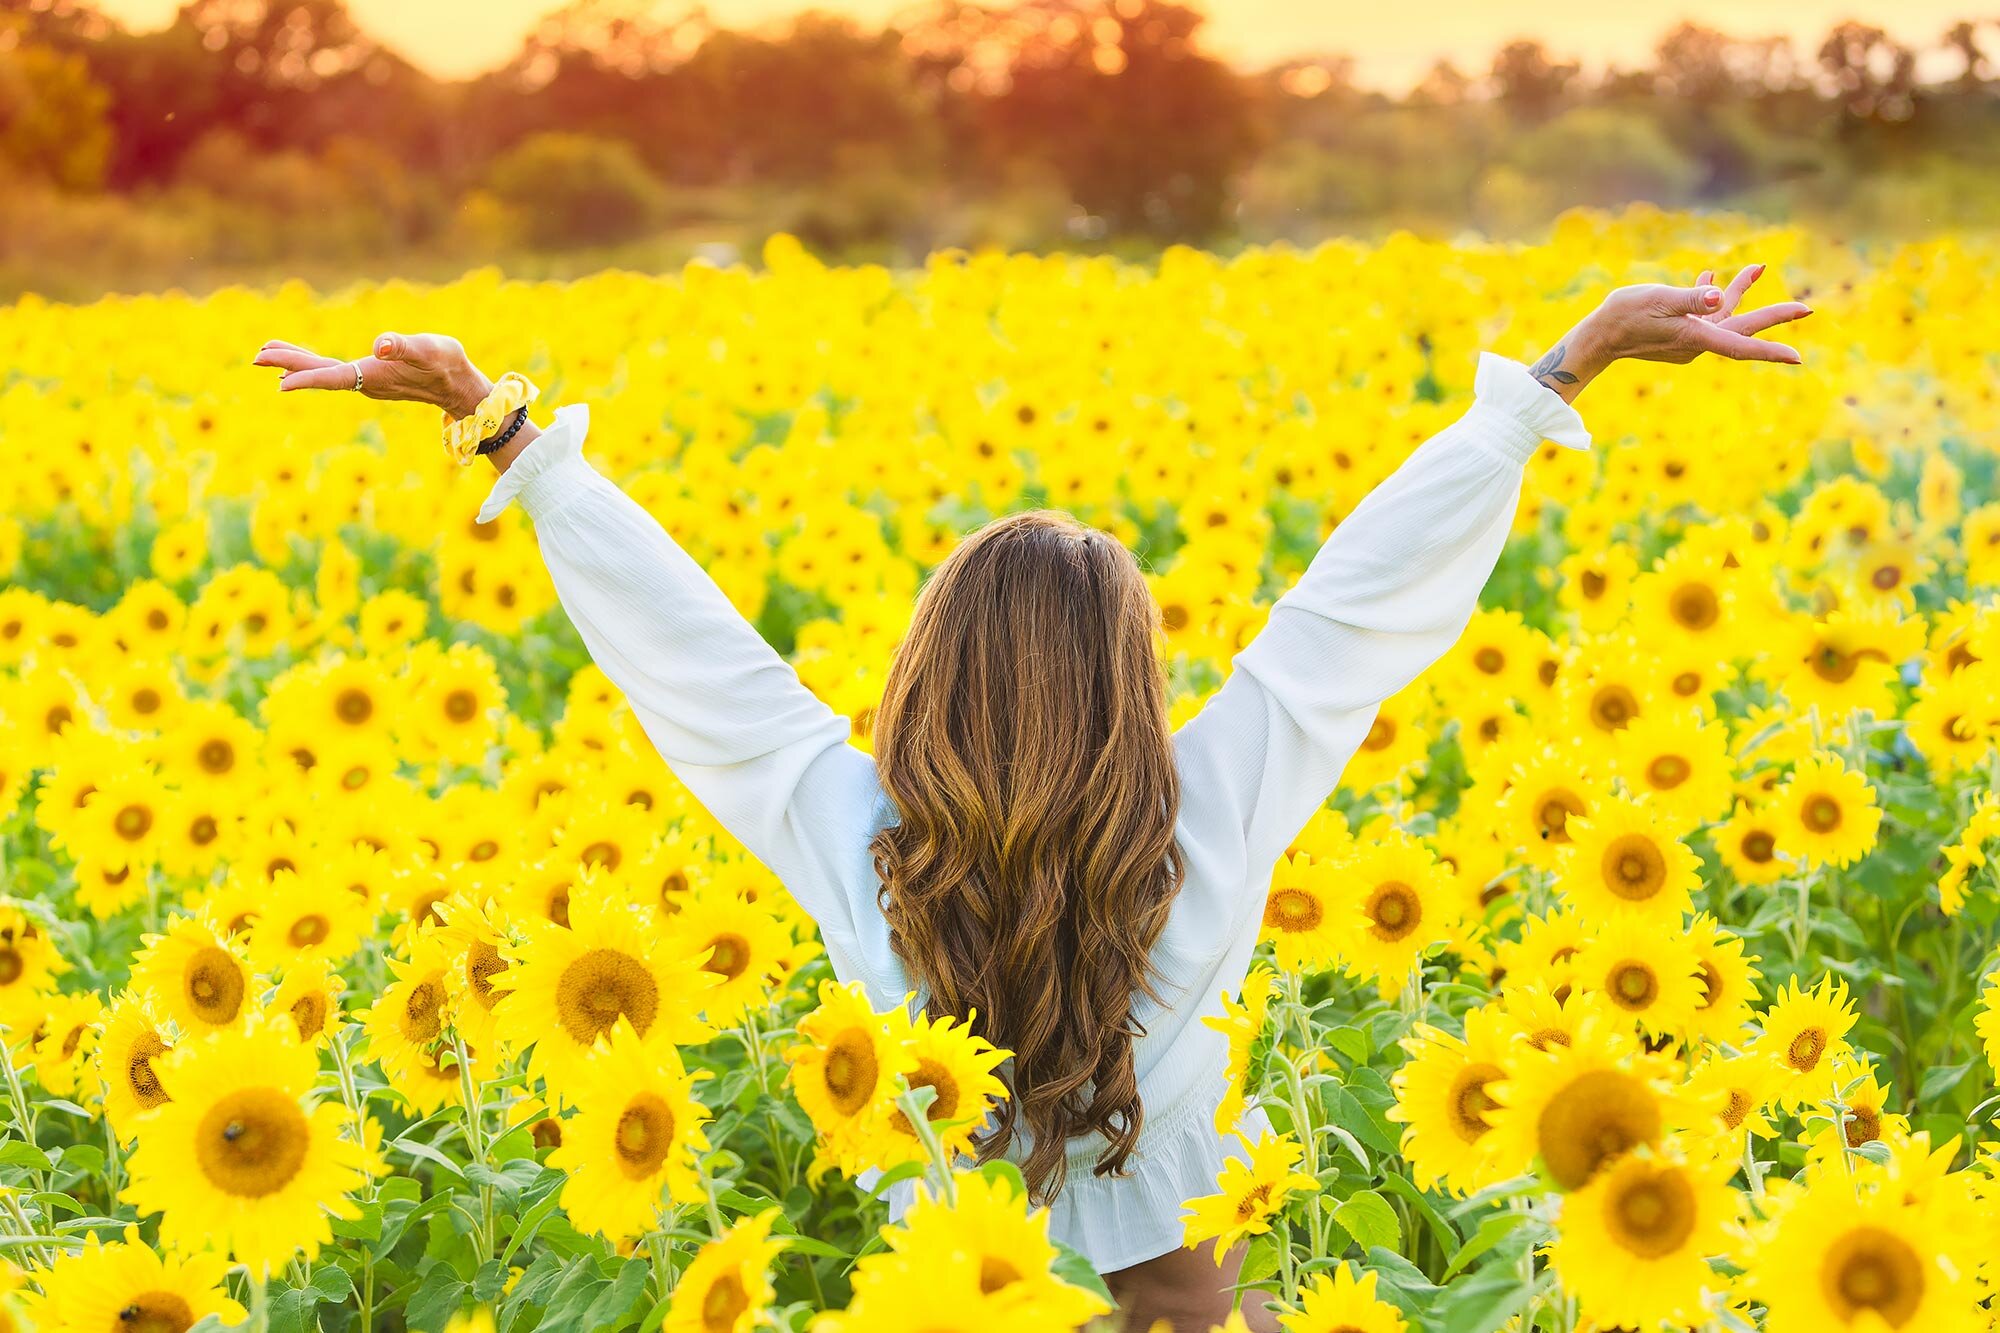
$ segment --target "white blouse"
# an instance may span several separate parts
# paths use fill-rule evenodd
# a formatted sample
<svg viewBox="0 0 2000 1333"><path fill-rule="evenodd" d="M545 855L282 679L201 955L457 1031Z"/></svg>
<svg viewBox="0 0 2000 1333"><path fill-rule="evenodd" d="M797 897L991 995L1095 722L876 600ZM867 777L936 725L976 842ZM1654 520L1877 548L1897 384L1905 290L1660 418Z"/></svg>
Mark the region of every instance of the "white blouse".
<svg viewBox="0 0 2000 1333"><path fill-rule="evenodd" d="M1077 1140L1052 1211L1052 1234L1110 1273L1179 1247L1183 1201L1212 1192L1223 1162L1243 1149L1217 1133L1212 1117L1225 1092L1226 1038L1203 1024L1243 982L1259 931L1269 878L1284 848L1328 797L1383 701L1405 687L1459 638L1507 539L1526 463L1544 439L1582 449L1591 441L1578 414L1514 362L1483 355L1467 414L1418 449L1343 521L1198 715L1173 737L1184 788L1176 829L1187 876L1153 958L1163 1004L1138 996L1134 1060L1146 1116L1126 1177L1093 1177L1101 1137ZM912 988L879 909L869 841L897 814L877 781L871 756L849 745L850 724L815 696L653 518L582 458L588 409L571 405L500 477L478 515L486 523L517 499L529 514L560 600L598 665L621 688L660 754L711 813L774 872L817 923L836 976L862 982L878 1009L898 1004ZM1268 1122L1252 1107L1241 1126L1252 1139ZM1026 1156L1018 1134L1010 1155Z"/></svg>

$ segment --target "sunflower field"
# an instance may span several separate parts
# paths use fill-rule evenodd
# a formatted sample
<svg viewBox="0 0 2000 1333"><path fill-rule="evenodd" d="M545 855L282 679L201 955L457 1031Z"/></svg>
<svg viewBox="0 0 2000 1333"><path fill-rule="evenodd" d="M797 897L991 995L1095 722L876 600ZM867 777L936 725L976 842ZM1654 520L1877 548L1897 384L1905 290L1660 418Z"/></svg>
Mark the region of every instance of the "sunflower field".
<svg viewBox="0 0 2000 1333"><path fill-rule="evenodd" d="M1049 504L1111 529L1141 555L1161 606L1176 718L1191 716L1328 531L1417 444L1464 411L1479 349L1531 359L1615 285L1768 261L1767 298L1809 300L1804 369L1622 366L1581 402L1598 446L1533 461L1513 539L1462 643L1381 713L1342 786L1264 885L1266 948L1227 1010L1229 1121L1254 1101L1276 1126L1185 1210L1188 1241L1248 1242L1241 1283L1294 1333L1687 1330L1956 1333L2000 1327L2000 973L2000 754L2000 242L1960 236L1874 249L1719 218L1567 214L1539 247L1391 240L1157 260L945 254L918 271L824 267L781 236L756 266L530 285L480 271L446 286L172 294L0 310L0 1049L0 1329L109 1333L219 1329L1016 1331L1109 1327L1107 1294L1086 1261L1054 1244L1013 1169L968 1151L1005 1059L962 1022L887 1012L834 981L796 904L673 780L563 617L520 512L473 521L492 474L442 457L427 413L338 394L278 396L250 356L273 335L344 356L387 328L458 333L486 367L528 372L555 402L591 404L591 456L667 527L868 746L873 708L921 578L963 532L1001 511ZM881 1196L905 1179L919 1203L893 1226Z"/></svg>

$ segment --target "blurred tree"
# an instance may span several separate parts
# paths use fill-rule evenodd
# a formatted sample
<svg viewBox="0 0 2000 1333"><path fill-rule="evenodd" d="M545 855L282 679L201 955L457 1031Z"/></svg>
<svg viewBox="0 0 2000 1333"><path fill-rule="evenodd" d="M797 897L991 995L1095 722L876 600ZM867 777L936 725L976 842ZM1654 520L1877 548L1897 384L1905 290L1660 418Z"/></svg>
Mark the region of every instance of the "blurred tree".
<svg viewBox="0 0 2000 1333"><path fill-rule="evenodd" d="M73 191L94 190L102 184L113 138L106 114L110 95L91 78L87 62L81 55L59 51L37 42L0 44L0 164L11 179L22 176ZM12 30L0 29L0 38Z"/></svg>
<svg viewBox="0 0 2000 1333"><path fill-rule="evenodd" d="M1163 0L1032 0L991 16L1014 41L1010 63L982 104L982 122L990 142L1001 154L1043 162L1058 175L1078 206L1116 231L1170 239L1199 239L1219 232L1227 221L1233 183L1264 141L1255 105L1242 79L1199 49L1195 39L1204 19L1193 9Z"/></svg>
<svg viewBox="0 0 2000 1333"><path fill-rule="evenodd" d="M1955 86L1962 93L1976 92L1986 83L1990 64L1980 41L1980 25L1969 21L1962 21L1953 25L1945 34L1944 41L1946 48L1958 55L1963 63Z"/></svg>
<svg viewBox="0 0 2000 1333"><path fill-rule="evenodd" d="M513 213L524 241L536 247L555 248L616 243L643 234L658 218L664 201L662 189L633 149L624 142L571 133L545 132L531 137L501 155L490 167L488 191Z"/></svg>
<svg viewBox="0 0 2000 1333"><path fill-rule="evenodd" d="M1881 28L1851 21L1840 24L1825 40L1818 50L1818 61L1851 118L1889 122L1906 121L1914 114L1916 99L1916 56L1913 50L1895 41Z"/></svg>
<svg viewBox="0 0 2000 1333"><path fill-rule="evenodd" d="M1509 43L1495 56L1490 77L1496 96L1520 118L1532 122L1543 121L1560 109L1580 70L1576 62L1559 63L1551 59L1540 42L1523 40Z"/></svg>

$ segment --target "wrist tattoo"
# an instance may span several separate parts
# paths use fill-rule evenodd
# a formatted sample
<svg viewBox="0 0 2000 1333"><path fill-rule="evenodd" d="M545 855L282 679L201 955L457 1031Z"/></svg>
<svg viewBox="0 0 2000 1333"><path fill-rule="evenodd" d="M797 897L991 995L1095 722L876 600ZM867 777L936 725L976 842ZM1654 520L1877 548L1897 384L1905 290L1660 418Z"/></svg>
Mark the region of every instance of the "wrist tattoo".
<svg viewBox="0 0 2000 1333"><path fill-rule="evenodd" d="M1557 385L1568 386L1578 384L1578 376L1561 368L1567 353L1567 343L1558 345L1547 353L1530 368L1531 376L1553 391L1557 391Z"/></svg>

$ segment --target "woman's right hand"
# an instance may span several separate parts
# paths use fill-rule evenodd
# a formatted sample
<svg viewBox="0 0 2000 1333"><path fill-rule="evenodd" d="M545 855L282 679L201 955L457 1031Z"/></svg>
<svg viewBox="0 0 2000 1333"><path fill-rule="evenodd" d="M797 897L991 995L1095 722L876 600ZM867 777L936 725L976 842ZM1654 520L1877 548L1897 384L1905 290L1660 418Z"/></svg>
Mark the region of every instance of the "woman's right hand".
<svg viewBox="0 0 2000 1333"><path fill-rule="evenodd" d="M297 389L356 390L373 400L427 403L459 418L470 414L493 388L490 381L471 363L456 338L433 334L404 335L385 332L374 341L374 354L351 360L337 360L277 339L264 344L252 364L283 370L279 385L281 393Z"/></svg>

